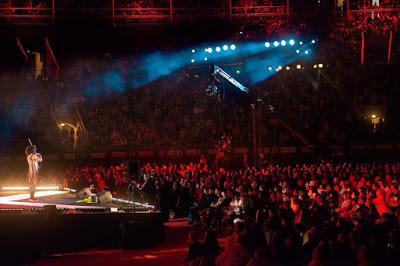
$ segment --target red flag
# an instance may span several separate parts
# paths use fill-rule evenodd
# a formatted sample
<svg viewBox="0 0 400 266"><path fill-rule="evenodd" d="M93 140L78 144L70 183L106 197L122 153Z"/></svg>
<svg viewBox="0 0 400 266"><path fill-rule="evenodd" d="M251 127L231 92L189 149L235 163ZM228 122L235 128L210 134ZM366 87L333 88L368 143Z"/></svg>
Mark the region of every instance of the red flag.
<svg viewBox="0 0 400 266"><path fill-rule="evenodd" d="M393 31L390 31L390 34L388 48L388 53L387 62L389 65L391 58L391 51L392 45Z"/></svg>
<svg viewBox="0 0 400 266"><path fill-rule="evenodd" d="M27 64L29 60L28 61L28 57L24 48L22 45L22 44L19 38L17 36L16 43L17 41L17 46L22 54L26 62Z"/></svg>
<svg viewBox="0 0 400 266"><path fill-rule="evenodd" d="M364 62L364 55L365 43L364 32L362 32L362 36L361 47L361 63L363 66Z"/></svg>
<svg viewBox="0 0 400 266"><path fill-rule="evenodd" d="M58 80L60 76L60 68L58 63L56 57L55 57L49 42L47 38L45 38L46 56L46 64L45 68L46 76L48 79L53 79Z"/></svg>

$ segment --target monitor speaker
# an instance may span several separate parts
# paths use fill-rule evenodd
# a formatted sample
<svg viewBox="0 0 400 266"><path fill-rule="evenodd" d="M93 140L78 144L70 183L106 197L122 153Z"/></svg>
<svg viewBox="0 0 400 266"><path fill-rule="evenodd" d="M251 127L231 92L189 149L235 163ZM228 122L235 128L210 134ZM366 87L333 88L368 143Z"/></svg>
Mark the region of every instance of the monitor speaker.
<svg viewBox="0 0 400 266"><path fill-rule="evenodd" d="M85 188L81 190L80 190L77 195L78 195L78 198L81 199L85 199L89 197L90 195L91 197L91 192L89 188Z"/></svg>
<svg viewBox="0 0 400 266"><path fill-rule="evenodd" d="M97 197L99 202L102 204L112 203L110 202L112 202L112 195L110 191L107 191L99 193Z"/></svg>

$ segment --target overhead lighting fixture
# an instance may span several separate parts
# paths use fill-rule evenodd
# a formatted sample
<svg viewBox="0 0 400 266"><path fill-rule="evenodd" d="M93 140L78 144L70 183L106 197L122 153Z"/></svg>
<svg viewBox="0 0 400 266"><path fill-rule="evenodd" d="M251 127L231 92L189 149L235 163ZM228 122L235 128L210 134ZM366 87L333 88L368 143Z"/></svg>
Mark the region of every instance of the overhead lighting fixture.
<svg viewBox="0 0 400 266"><path fill-rule="evenodd" d="M265 47L268 48L270 47L270 43L269 42L265 42Z"/></svg>
<svg viewBox="0 0 400 266"><path fill-rule="evenodd" d="M281 46L286 46L286 41L284 40L281 41Z"/></svg>
<svg viewBox="0 0 400 266"><path fill-rule="evenodd" d="M278 47L279 46L279 42L278 41L274 41L274 43L273 43L275 47Z"/></svg>
<svg viewBox="0 0 400 266"><path fill-rule="evenodd" d="M221 50L221 48L219 47L217 47L215 48L216 52L220 52Z"/></svg>
<svg viewBox="0 0 400 266"><path fill-rule="evenodd" d="M228 50L228 45L223 45L223 50L226 51Z"/></svg>
<svg viewBox="0 0 400 266"><path fill-rule="evenodd" d="M230 47L230 48L232 51L236 49L236 45L235 44L231 44Z"/></svg>
<svg viewBox="0 0 400 266"><path fill-rule="evenodd" d="M302 67L299 63L298 65L297 63L296 68L300 70Z"/></svg>
<svg viewBox="0 0 400 266"><path fill-rule="evenodd" d="M295 43L295 42L292 38L289 42L289 43L292 47Z"/></svg>

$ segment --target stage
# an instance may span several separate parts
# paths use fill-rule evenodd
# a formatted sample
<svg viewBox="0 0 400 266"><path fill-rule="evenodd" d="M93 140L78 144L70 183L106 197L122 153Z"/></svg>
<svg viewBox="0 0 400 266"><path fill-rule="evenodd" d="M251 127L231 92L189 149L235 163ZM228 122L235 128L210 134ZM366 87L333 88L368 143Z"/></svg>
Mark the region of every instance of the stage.
<svg viewBox="0 0 400 266"><path fill-rule="evenodd" d="M125 199L113 198L112 202L104 203L90 203L78 202L77 194L65 188L57 190L42 190L35 193L35 200L29 200L29 191L20 191L4 190L0 191L0 238L4 240L0 245L0 256L12 262L22 263L31 262L51 254L85 250L95 248L114 248L131 249L149 247L163 240L164 230L163 221L160 213L151 205Z"/></svg>

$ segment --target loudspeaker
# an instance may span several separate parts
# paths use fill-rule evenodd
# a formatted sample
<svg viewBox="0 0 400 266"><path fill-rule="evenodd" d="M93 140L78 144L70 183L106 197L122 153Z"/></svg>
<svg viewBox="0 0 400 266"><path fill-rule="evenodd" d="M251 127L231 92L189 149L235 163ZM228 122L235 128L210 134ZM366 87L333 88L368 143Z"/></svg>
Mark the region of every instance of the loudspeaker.
<svg viewBox="0 0 400 266"><path fill-rule="evenodd" d="M130 177L136 177L136 179L139 175L140 166L139 165L139 160L130 160L128 164L129 172L128 170L129 176Z"/></svg>
<svg viewBox="0 0 400 266"><path fill-rule="evenodd" d="M97 197L99 202L102 204L112 203L110 202L112 202L112 195L110 191L107 191L99 193Z"/></svg>
<svg viewBox="0 0 400 266"><path fill-rule="evenodd" d="M48 216L53 216L57 214L57 210L56 205L45 205L44 207L43 205L44 213Z"/></svg>
<svg viewBox="0 0 400 266"><path fill-rule="evenodd" d="M91 192L89 188L85 188L81 190L80 190L77 195L78 195L78 198L81 199L85 199L89 197L90 195L91 197Z"/></svg>

